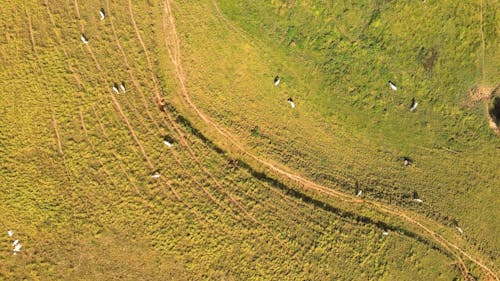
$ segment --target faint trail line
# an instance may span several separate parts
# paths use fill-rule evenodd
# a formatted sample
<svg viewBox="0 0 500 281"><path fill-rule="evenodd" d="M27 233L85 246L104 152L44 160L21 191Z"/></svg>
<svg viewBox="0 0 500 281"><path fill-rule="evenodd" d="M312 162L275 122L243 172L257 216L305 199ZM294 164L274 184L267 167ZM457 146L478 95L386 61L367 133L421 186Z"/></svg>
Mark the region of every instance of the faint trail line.
<svg viewBox="0 0 500 281"><path fill-rule="evenodd" d="M109 89L108 91L109 95L111 98L116 109L117 109L120 116L125 123L130 132L131 135L134 140L139 148L140 151L149 168L154 170L154 166L151 162L144 148L139 140L128 119L124 113L121 107L119 102L118 102L113 94ZM102 70L90 46L86 45L86 49L91 55L98 70L102 72ZM77 14L79 17L79 10L77 0L75 0L74 3ZM83 31L83 26L81 25L82 33Z"/></svg>
<svg viewBox="0 0 500 281"><path fill-rule="evenodd" d="M187 143L175 122L171 117L169 113L166 112L167 116L174 128L177 132L181 140L181 142L187 149L192 158L198 165L202 171L212 179L219 190L227 196L229 197L230 201L234 204L249 218L254 222L260 225L262 224L251 214L247 211L241 203L233 197L230 193L226 191L216 178L203 166L188 143ZM146 57L146 60L151 74L151 78L154 84L154 90L159 102L161 98L158 87L158 83L154 74L154 70L149 55L149 53L143 41L136 23L133 13L132 4L131 0L129 0L128 5L129 12L134 30Z"/></svg>
<svg viewBox="0 0 500 281"><path fill-rule="evenodd" d="M179 41L171 8L171 0L165 0L164 5L165 14L170 22L168 35L165 38L165 42L169 56L175 68L176 77L179 82L182 95L191 108L196 112L199 117L223 136L227 139L243 153L277 173L297 182L305 187L314 189L322 193L329 194L349 202L361 204L369 205L383 212L394 215L418 227L430 235L432 239L440 245L449 250L452 255L456 257L459 263L466 267L460 256L454 251L448 249L451 247L483 269L488 274L497 280L499 280L495 273L485 265L440 235L431 230L415 219L407 215L402 211L393 208L380 203L357 199L353 196L336 191L315 183L295 174L285 171L271 163L261 159L249 152L239 144L231 134L220 127L197 108L197 107L191 100L185 85L185 77L180 58L180 52ZM172 45L170 41L174 41Z"/></svg>
<svg viewBox="0 0 500 281"><path fill-rule="evenodd" d="M124 62L127 68L127 71L130 77L135 89L138 91L141 96L143 104L145 108L145 111L150 120L151 120L159 131L160 128L156 121L152 116L150 112L149 106L146 99L144 94L134 76L132 72L132 69L129 63L125 53L119 41L114 25L111 15L111 10L109 2L109 0L106 0L106 4L108 13L109 20L114 38L120 52L122 56Z"/></svg>
<svg viewBox="0 0 500 281"><path fill-rule="evenodd" d="M139 189L135 183L134 183L132 179L128 174L121 164L119 160L118 162L119 157L118 156L114 151L113 154L116 160L119 167L122 172L126 177L127 179L132 185L136 193L136 194L140 195L140 193Z"/></svg>
<svg viewBox="0 0 500 281"><path fill-rule="evenodd" d="M123 120L126 124L131 134L131 135L137 144L140 150L150 169L154 169L154 165L151 162L144 148L141 144L127 117L126 116L123 111L119 103L113 94L113 93L108 91L109 94L112 99L114 104Z"/></svg>
<svg viewBox="0 0 500 281"><path fill-rule="evenodd" d="M138 138L136 133L131 124L129 120L122 109L120 104L113 94L113 93L108 90L114 105L121 118L125 123L138 147L144 159L147 163L149 170L154 169L154 165L153 165ZM180 200L183 204L187 206L190 210L196 217L200 217L200 216L193 207L184 201L177 192L167 181L163 181L171 190L174 194L176 198ZM94 63L99 71L101 72L103 71L90 46L87 45L86 48L88 52L92 57ZM92 104L92 109L104 135L106 136L106 132L103 125L100 121L94 106ZM77 0L74 1L75 9L77 12L77 16L80 17L78 5ZM83 25L80 21L80 28L83 34ZM116 41L122 51L121 46L118 41ZM116 39L115 29L113 29L114 34ZM136 109L132 105L131 108ZM130 72L131 77L133 78L133 76ZM135 84L138 88L137 82ZM155 121L152 119L153 123ZM131 69L129 66L129 70Z"/></svg>
<svg viewBox="0 0 500 281"><path fill-rule="evenodd" d="M77 0L74 0L74 5L76 12L76 14L79 20L81 19L79 18L81 18L78 4Z"/></svg>
<svg viewBox="0 0 500 281"><path fill-rule="evenodd" d="M228 26L241 36L248 42L254 43L253 40L250 40L245 32L239 29L230 22L224 15L220 9L218 4L216 0L212 0L212 3L215 8L218 15L220 19L225 22L227 26Z"/></svg>
<svg viewBox="0 0 500 281"><path fill-rule="evenodd" d="M87 142L91 145L91 148L94 153L98 154L98 153L93 143L89 137L87 129L84 120L83 114L80 108L79 113L80 121L82 129L84 132L85 138ZM112 177L105 167L105 165L102 161L100 157L97 157L97 159L107 177L106 180L108 180L108 177L112 185L116 187L117 186L112 179ZM128 180L132 185L134 189L137 194L140 194L138 187L135 184L130 177L123 168L120 163L118 163L120 168L125 175ZM117 155L113 152L115 159L118 159Z"/></svg>
<svg viewBox="0 0 500 281"><path fill-rule="evenodd" d="M81 108L79 108L79 114L81 125L85 135L87 141L91 146L92 151L97 154L98 154L95 146L89 137L87 129L84 121L83 114ZM84 89L84 85L80 79L80 78L69 62L67 62L68 67L72 73L76 81L78 86ZM70 59L66 50L63 46L61 36L56 29L53 29L58 43L61 47L66 58L66 59ZM49 16L50 21L53 26L56 27L56 24L53 16L51 12L48 0L45 0L44 4L45 4L47 12ZM110 173L104 168L105 166L101 159L97 158L99 162L103 168L104 173L110 178ZM130 182L135 188L137 193L138 190L135 184L131 181L129 176L125 173ZM96 117L96 120L100 123L96 111L93 105L92 108ZM79 98L83 100L83 95L78 91ZM100 124L103 132L104 136L107 136L105 131L101 124ZM111 178L111 185L117 186ZM116 154L114 154L114 155L116 159Z"/></svg>
<svg viewBox="0 0 500 281"><path fill-rule="evenodd" d="M81 108L79 111L79 115L82 128L87 139L88 139L89 143L90 144L93 151L95 151L96 150L94 145L93 142L91 142L89 138L88 133L84 120L83 114Z"/></svg>
<svg viewBox="0 0 500 281"><path fill-rule="evenodd" d="M91 105L91 108L98 123L105 138L108 138L108 135L98 115L94 105Z"/></svg>
<svg viewBox="0 0 500 281"><path fill-rule="evenodd" d="M31 18L27 13L27 10L25 10L26 15L28 19L29 31L31 44L36 58L37 59L37 63L41 73L44 78L44 83L43 83L48 93L50 93L50 89L49 89L47 84L46 83L46 79L42 64L41 64L39 56L36 47L35 39L34 37L32 25ZM58 148L58 152L62 155L64 155L63 151L62 146L61 138L59 132L57 122L51 102L49 97L47 96L46 96L50 109L52 122L51 122L55 132L57 148Z"/></svg>
<svg viewBox="0 0 500 281"><path fill-rule="evenodd" d="M128 8L134 30L141 46L143 50L146 50L146 48L138 29L134 16L132 8L132 1L130 0L128 2ZM150 60L149 56L146 52L145 54L147 62L147 63L150 69L152 69L152 64Z"/></svg>
<svg viewBox="0 0 500 281"><path fill-rule="evenodd" d="M187 93L185 88L183 75L181 75L182 71L180 52L180 45L175 28L173 15L171 11L170 5L170 1L166 0L165 3L165 7L166 15L168 15L171 25L171 29L166 29L165 21L163 24L164 31L170 30L172 35L175 39L173 40L175 52L170 50L168 42L167 37L165 37L165 42L167 46L167 50L175 66L178 79L182 80L181 85L186 93ZM271 230L261 223L238 202L231 194L224 190L224 189L211 173L209 173L213 179L219 190L226 194L235 205L246 215L254 222L258 225L262 227L277 241L282 245L284 245L283 241L272 232ZM197 158L195 158L198 163L202 169L206 170L201 164ZM185 145L192 155L193 153L187 144ZM171 120L170 114L166 111L165 111L169 119ZM178 130L176 125L175 127L177 131Z"/></svg>
<svg viewBox="0 0 500 281"><path fill-rule="evenodd" d="M81 125L87 140L91 146L94 153L98 153L93 143L88 136L87 129L83 118L83 114L80 107L79 112ZM105 128L101 122L99 117L93 104L91 107L97 121L105 138L108 138ZM135 192L139 195L139 189L130 176L126 172L123 168L121 164L119 164L120 168L134 188ZM100 158L98 158L98 162L101 164L103 171L110 180L112 185L116 187L118 186L114 181L112 175L104 168L104 164ZM73 73L78 85L84 89L84 86L79 77L74 70L68 61L68 67ZM48 0L45 0L45 4L47 8L47 12L49 16L51 22L55 27L56 25L49 7ZM93 57L94 62L99 70L101 70L99 65L93 53L89 46L87 46L88 50ZM62 47L62 41L59 33L54 29L58 42ZM74 1L78 17L80 17L78 5L76 0ZM200 217L199 213L194 210L190 210L196 217ZM119 160L118 155L114 152L112 152L115 159ZM177 198L181 199L180 198L171 185L170 187L174 192ZM209 228L205 223L201 222L201 225L207 229ZM68 55L64 48L62 48L67 59ZM80 27L83 33L83 26L80 22ZM151 194L148 189L148 194L151 195ZM131 130L132 134L135 133ZM125 117L126 122L128 121ZM199 219L196 220L200 222ZM183 202L185 205L187 204Z"/></svg>
<svg viewBox="0 0 500 281"><path fill-rule="evenodd" d="M482 52L481 59L482 57L482 67L481 65L482 71L482 79L484 83L485 81L485 40L484 25L483 10L484 6L483 4L484 0L480 0L480 27Z"/></svg>
<svg viewBox="0 0 500 281"><path fill-rule="evenodd" d="M110 20L113 33L117 44L122 55L124 61L128 68L129 74L133 82L134 86L141 94L150 120L154 122L158 130L160 129L159 125L158 125L149 112L146 100L139 85L136 81L135 77L132 72L129 64L127 60L126 55L121 46L118 40L114 26L113 22L114 21ZM183 173L188 177L208 196L210 200L224 210L227 210L227 208L217 201L217 199L205 188L189 173ZM147 50L141 38L132 13L132 9L129 2L129 12L131 16L133 25L136 32L136 36L139 40L142 47L144 51L150 72L153 71L148 54ZM180 167L184 167L184 166L173 150L169 150L176 162ZM154 73L152 73L153 83L154 83L155 91L158 96L158 90L155 81ZM111 11L109 0L106 1L108 13ZM180 198L177 192L171 187L170 187L173 192L175 192L176 197ZM173 125L175 126L175 122Z"/></svg>

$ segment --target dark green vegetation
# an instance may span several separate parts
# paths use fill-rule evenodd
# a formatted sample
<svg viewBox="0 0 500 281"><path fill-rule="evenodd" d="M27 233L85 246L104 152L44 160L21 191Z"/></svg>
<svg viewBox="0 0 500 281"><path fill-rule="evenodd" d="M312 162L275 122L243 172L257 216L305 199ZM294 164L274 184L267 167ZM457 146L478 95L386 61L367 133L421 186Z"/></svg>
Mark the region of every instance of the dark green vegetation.
<svg viewBox="0 0 500 281"><path fill-rule="evenodd" d="M490 106L489 104L489 113L491 117L495 123L497 127L500 127L500 93L497 93L493 96ZM498 88L497 91L498 92Z"/></svg>
<svg viewBox="0 0 500 281"><path fill-rule="evenodd" d="M450 280L474 277L495 280L499 270L499 192L500 140L488 126L485 104L467 106L470 89L499 83L497 2L422 1L341 1L327 5L314 1L186 1L25 1L5 0L0 9L0 105L0 234L0 279L133 280ZM18 255L12 256L12 239L5 234L11 228L24 247ZM128 92L115 95L111 86L124 80ZM323 189L295 177L299 175L327 187ZM291 111L285 99L292 96L298 107ZM420 104L414 112L408 111L412 97ZM363 189L362 200L336 191L352 194ZM283 78L278 88L271 83L276 74ZM387 80L396 82L398 91L389 90ZM209 118L201 119L190 100ZM99 8L106 10L106 19L99 21ZM403 158L412 158L413 164L405 168ZM82 33L90 40L87 46L79 39ZM163 142L165 137L175 145L169 149ZM156 170L162 175L158 180L150 177ZM424 203L414 202L416 194Z"/></svg>

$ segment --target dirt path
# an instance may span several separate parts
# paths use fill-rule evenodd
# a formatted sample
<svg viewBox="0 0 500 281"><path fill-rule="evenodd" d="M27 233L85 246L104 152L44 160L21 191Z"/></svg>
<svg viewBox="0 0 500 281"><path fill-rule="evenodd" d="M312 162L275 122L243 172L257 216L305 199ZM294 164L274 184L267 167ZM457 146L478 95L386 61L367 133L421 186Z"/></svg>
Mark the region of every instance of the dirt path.
<svg viewBox="0 0 500 281"><path fill-rule="evenodd" d="M161 97L159 93L157 84L150 58L147 50L140 34L135 20L133 15L132 4L129 0L128 6L129 12L131 19L132 25L134 29L136 36L144 52L149 71L151 74L154 88L154 92L157 100L161 100ZM145 98L131 70L131 68L127 60L126 55L119 43L114 26L112 19L110 19L112 30L117 44L122 55L122 57L128 69L129 74L133 82L134 86L137 90L142 96L144 101ZM192 174L188 173L184 173L184 175L192 180L208 197L212 202L218 206L223 210L227 210L211 193L196 180ZM181 167L185 167L184 166L181 161L173 150L169 150L170 154L174 157L175 162ZM146 110L151 121L155 123L155 124L159 132L160 128L149 112L149 108L146 104ZM171 188L172 191L178 200L181 196L174 190L176 189ZM109 4L109 0L106 0L108 13L110 13L111 9ZM176 126L176 125L172 119L169 125ZM166 126L168 123L164 118L163 120ZM178 134L182 137L181 133Z"/></svg>
<svg viewBox="0 0 500 281"><path fill-rule="evenodd" d="M233 195L227 191L217 179L204 166L194 152L191 147L185 139L180 129L173 119L168 111L165 111L170 122L173 126L178 135L180 139L181 144L187 149L190 156L195 162L198 166L215 184L218 190L228 197L233 204L246 216L252 221L258 225L263 226ZM135 33L146 57L146 59L151 76L154 86L154 92L156 96L158 101L162 100L160 92L158 86L158 82L154 73L154 69L149 56L149 53L140 34L134 17L131 0L128 0L128 7L131 18L132 25L134 28ZM175 46L179 47L178 42Z"/></svg>
<svg viewBox="0 0 500 281"><path fill-rule="evenodd" d="M173 187L167 182L161 182L164 184L171 190L175 197L188 207L190 212L194 215L195 218L206 230L212 227L207 223L205 219L200 220L200 217L203 218L192 206L183 201ZM89 143L93 152L99 154L95 146L89 137L86 124L85 124L82 111L79 109L80 122L87 142ZM113 179L112 174L106 169L104 164L98 156L98 162L102 165L102 170L106 175L106 179L112 186L119 187ZM137 194L140 194L140 190L131 177L125 170L121 164L119 164L120 169L130 183ZM104 137L107 138L108 136L96 110L94 105L90 106ZM72 73L78 86L84 89L84 85L79 76L68 61L68 67ZM57 26L49 5L48 0L45 0L44 2L51 24L55 27ZM55 28L54 30L54 31L58 45L63 46L61 36ZM100 71L100 66L97 61L90 48L87 49L93 57L94 62ZM76 11L78 18L80 17L79 8L76 0L74 2ZM62 50L66 58L69 58L67 51L62 46ZM33 44L34 40L32 36L31 23L30 21L30 31L32 42ZM119 160L118 156L114 151L112 153L115 159ZM80 21L80 27L83 33L83 25ZM32 46L35 53L37 55L34 44ZM152 196L151 192L147 191L148 196ZM83 98L80 93L80 98Z"/></svg>
<svg viewBox="0 0 500 281"><path fill-rule="evenodd" d="M112 99L113 103L121 118L125 123L138 147L150 170L155 168L138 139L136 134L118 102L112 93L108 90ZM200 221L200 214L190 205L183 200L181 198L172 185L163 178L160 185L162 188L163 193L165 193L164 184L171 190L175 197L177 199L183 204L188 207L189 211L191 212L204 228L208 229L210 226L203 222ZM92 110L103 134L106 139L108 136L104 127L97 113L94 105L92 105ZM103 71L90 46L86 46L87 51L91 55L95 65L99 71ZM80 115L81 123L88 141L92 147L93 151L97 153L94 145L88 137L87 130L83 119L83 115ZM139 193L139 189L128 174L120 164L121 170L132 185L136 193ZM125 56L124 59L128 68L129 73L134 82L134 86L139 89L138 84L131 73L131 69ZM68 63L69 68L72 70L76 80L79 85L84 89L84 85L79 77ZM47 12L53 25L56 26L51 12L47 0L44 1L47 7ZM74 0L74 4L77 17L80 19L80 13L77 0ZM119 43L113 26L112 26L117 45L122 53L124 55L123 49ZM103 168L108 178L112 181L111 174L104 168ZM59 44L62 45L61 38L59 34L55 31ZM80 30L84 33L84 28L82 22L80 22ZM117 161L119 159L117 154L113 152L114 157ZM154 123L154 121L148 110L148 115ZM104 163L99 159L100 164L104 167ZM67 58L67 52L63 49L64 53ZM147 102L143 100L146 105L147 109ZM143 99L145 98L141 91ZM148 190L148 193L151 197L151 194ZM155 126L159 126L156 122ZM113 186L117 186L114 182Z"/></svg>
<svg viewBox="0 0 500 281"><path fill-rule="evenodd" d="M461 257L462 256L467 258L485 271L485 273L496 280L499 280L495 273L480 261L443 237L397 208L373 201L359 199L355 197L326 187L315 183L292 172L288 172L274 164L259 158L247 150L227 131L214 122L202 112L198 108L192 101L187 90L185 83L186 79L184 73L181 61L181 56L180 43L175 24L175 20L171 8L171 0L164 0L164 7L165 16L163 20L163 25L167 30L165 38L165 44L170 58L175 70L176 77L179 83L181 95L187 103L202 120L214 129L245 155L246 155L281 176L289 179L306 188L315 190L315 191L333 196L348 202L366 205L387 214L398 217L410 224L416 226L422 230L434 241L452 254L463 269L464 278L468 278L468 273L467 268Z"/></svg>

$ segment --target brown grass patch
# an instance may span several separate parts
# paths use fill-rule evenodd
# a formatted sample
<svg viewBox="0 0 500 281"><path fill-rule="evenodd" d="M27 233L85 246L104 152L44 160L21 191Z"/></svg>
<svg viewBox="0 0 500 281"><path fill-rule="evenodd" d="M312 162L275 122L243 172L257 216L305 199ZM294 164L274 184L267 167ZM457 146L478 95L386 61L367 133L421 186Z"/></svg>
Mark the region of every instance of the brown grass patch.
<svg viewBox="0 0 500 281"><path fill-rule="evenodd" d="M500 136L500 129L492 116L488 107L491 101L496 94L497 96L500 89L500 85L495 86L497 87L481 86L482 85L473 87L469 92L469 98L463 102L462 106L470 108L474 107L477 103L481 101L484 103L487 117L489 125L496 134Z"/></svg>

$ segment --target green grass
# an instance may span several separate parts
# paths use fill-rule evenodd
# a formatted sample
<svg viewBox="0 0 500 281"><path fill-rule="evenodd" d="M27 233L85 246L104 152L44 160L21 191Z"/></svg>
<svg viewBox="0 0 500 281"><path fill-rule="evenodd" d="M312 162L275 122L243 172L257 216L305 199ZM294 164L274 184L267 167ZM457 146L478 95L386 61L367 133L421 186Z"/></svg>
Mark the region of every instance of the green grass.
<svg viewBox="0 0 500 281"><path fill-rule="evenodd" d="M0 66L0 213L0 280L450 280L461 276L453 257L418 228L365 205L350 204L312 191L275 174L237 150L195 115L183 99L164 41L164 1L101 2L92 1L37 1L19 2L7 0L0 9ZM489 130L482 107L465 108L460 105L473 85L498 83L494 3L485 2L486 74L483 80L477 5L450 1L435 3L392 4L381 1L361 1L355 4L320 5L309 1L284 2L218 1L220 10L210 1L180 1L173 3L187 88L196 106L229 131L252 153L333 189L351 193L361 186L365 198L400 207L498 272L498 179L499 139ZM13 256L6 231L11 228L24 246L18 255ZM112 97L112 83L125 81L127 93ZM158 90L167 103L165 114L156 105L155 94ZM481 269L466 261L474 277L486 278ZM413 157L415 165L407 169L400 164L403 156ZM414 114L407 111L412 96L421 103ZM169 150L161 141L167 134L175 140L175 147ZM386 80L394 80L400 88L396 93L387 90ZM298 105L293 112L285 101L291 95ZM79 41L82 29L89 39L88 49ZM415 204L410 197L417 191L425 204ZM100 22L98 11L101 6L107 11L107 18ZM276 74L284 77L279 87L271 85ZM156 169L163 175L161 181L149 178ZM453 229L456 223L466 231L460 236ZM435 50L438 54L431 70L429 64ZM132 16L141 37L135 33ZM390 236L380 235L389 228Z"/></svg>

